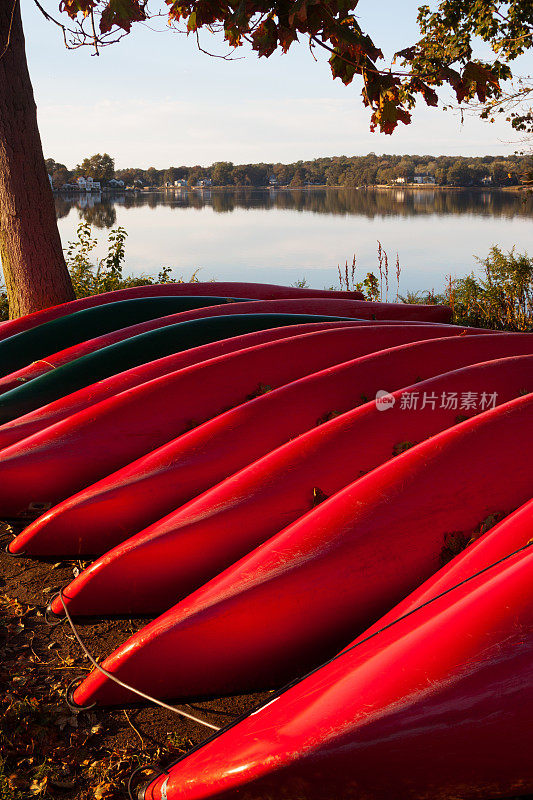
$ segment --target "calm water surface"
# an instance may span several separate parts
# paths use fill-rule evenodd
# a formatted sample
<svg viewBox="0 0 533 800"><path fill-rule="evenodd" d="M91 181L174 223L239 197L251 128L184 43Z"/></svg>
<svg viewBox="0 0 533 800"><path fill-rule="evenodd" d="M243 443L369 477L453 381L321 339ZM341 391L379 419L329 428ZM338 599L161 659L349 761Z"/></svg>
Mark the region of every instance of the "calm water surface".
<svg viewBox="0 0 533 800"><path fill-rule="evenodd" d="M324 288L338 283L337 266L356 255L360 277L370 270L377 271L377 239L388 253L392 272L398 252L402 269L400 291L444 287L445 275L462 276L476 268L475 255L485 256L492 244L533 253L533 198L504 192L472 191L325 189L306 190L196 190L157 194L56 197L56 206L63 245L75 237L76 227L82 219L91 222L102 244L106 240L106 230L121 224L128 232L125 272L155 274L164 266L172 267L173 276L188 278L198 267L200 280L244 280L290 284L304 277L311 287ZM391 273L389 300L396 295L396 280Z"/></svg>

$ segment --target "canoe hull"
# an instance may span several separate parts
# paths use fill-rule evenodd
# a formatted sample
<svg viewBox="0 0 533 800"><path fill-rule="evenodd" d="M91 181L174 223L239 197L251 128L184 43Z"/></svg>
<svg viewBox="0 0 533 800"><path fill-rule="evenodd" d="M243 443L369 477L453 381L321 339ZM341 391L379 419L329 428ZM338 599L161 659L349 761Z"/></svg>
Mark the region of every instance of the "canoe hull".
<svg viewBox="0 0 533 800"><path fill-rule="evenodd" d="M152 614L161 613L313 508L313 487L318 487L328 497L369 471L392 459L399 432L413 443L422 441L456 424L457 410L443 408L401 409L401 395L415 391L437 397L470 391L495 393L500 404L519 396L525 385L533 391L533 355L498 360L452 372L395 393L396 406L385 414L369 404L330 421L270 453L116 547L95 561L64 589L64 599L72 615ZM111 517L108 504L93 525L95 531L105 530L105 520ZM78 516L69 516L70 530L79 530L85 505ZM62 603L57 598L52 605L52 612L62 614ZM506 554L512 550L512 538L506 537ZM136 592L127 592L133 584Z"/></svg>
<svg viewBox="0 0 533 800"><path fill-rule="evenodd" d="M91 492L68 503L69 510L80 500L83 509L76 522L65 517L65 527L55 509L27 529L11 546L32 554L56 554L69 545L82 553L85 531L100 529L106 541L98 542L93 535L91 552L101 552L118 542L112 539L114 530L123 540L128 510L137 507L141 491L148 509L153 509L159 496L172 494L174 508L287 441L315 427L319 421L334 413L343 413L376 395L386 374L389 390L405 387L426 376L436 375L477 361L531 350L529 334L488 335L429 339L403 345L337 365L295 381L248 402L241 403L259 382L274 385L267 375L294 374L295 367L284 358L269 359L270 354L300 350L299 370L307 363L311 372L319 357L308 345L306 338L272 344L216 360L207 371L206 363L157 380L94 406L5 450L0 475L5 488L4 513L24 510L29 502L57 503L107 474L111 479L101 486L105 523L100 527L91 513ZM375 329L369 337L359 329L310 335L341 341L364 352L398 336L413 337L413 331L379 331ZM151 453L143 464L133 463L130 470L114 476L109 473L147 453ZM201 422L201 415L212 420L181 436L191 418ZM213 415L238 402L243 404L218 417ZM128 501L123 490L132 491L137 500ZM107 442L114 441L113 449L103 453ZM232 380L227 379L229 363L233 364ZM168 441L168 448L155 450ZM71 532L78 531L75 543ZM178 406L176 396L183 398Z"/></svg>
<svg viewBox="0 0 533 800"><path fill-rule="evenodd" d="M438 570L451 532L470 537L491 514L513 510L529 500L533 483L533 465L523 447L524 438L533 435L533 395L528 395L477 416L418 445L337 493L141 630L105 660L104 666L125 682L160 696L195 697L253 691L280 684L328 658ZM100 674L93 671L75 691L75 701L83 705L95 702L105 705L127 702L133 696ZM468 480L462 480L465 451L468 455Z"/></svg>
<svg viewBox="0 0 533 800"><path fill-rule="evenodd" d="M468 799L528 794L533 790L533 770L528 743L533 703L533 609L530 599L533 557L531 551L514 557L351 650L282 693L279 698L191 752L137 793L140 800L201 800L229 798L252 800L295 796L303 800L328 800L333 797L373 800L462 797Z"/></svg>

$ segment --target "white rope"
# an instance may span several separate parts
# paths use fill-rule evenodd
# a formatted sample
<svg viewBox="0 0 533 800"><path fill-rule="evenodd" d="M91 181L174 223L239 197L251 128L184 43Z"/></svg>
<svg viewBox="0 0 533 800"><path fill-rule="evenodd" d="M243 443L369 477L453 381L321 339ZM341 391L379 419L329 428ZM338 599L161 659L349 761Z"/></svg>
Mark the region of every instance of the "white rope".
<svg viewBox="0 0 533 800"><path fill-rule="evenodd" d="M66 618L78 643L82 649L85 655L96 669L106 677L118 685L142 698L176 714L208 728L214 731L219 731L220 727L214 725L177 707L172 706L137 689L125 683L109 672L97 663L82 641L70 615L63 596L63 590L60 590L59 595Z"/></svg>

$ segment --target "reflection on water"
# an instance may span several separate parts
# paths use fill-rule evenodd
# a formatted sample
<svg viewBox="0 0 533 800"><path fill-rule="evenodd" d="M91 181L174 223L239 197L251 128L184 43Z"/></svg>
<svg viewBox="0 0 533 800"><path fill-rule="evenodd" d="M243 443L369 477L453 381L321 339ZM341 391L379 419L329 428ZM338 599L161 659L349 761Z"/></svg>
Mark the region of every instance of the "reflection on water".
<svg viewBox="0 0 533 800"><path fill-rule="evenodd" d="M502 217L533 217L533 196L500 191L443 190L423 189L416 190L396 189L387 190L318 188L309 190L257 189L240 189L191 191L183 190L160 193L102 195L98 193L84 195L56 196L56 210L58 218L66 217L72 208L78 209L81 218L100 228L111 228L116 222L116 206L131 208L164 206L173 209L181 209L210 207L215 213L226 213L241 209L274 209L323 214L364 216L371 219L377 216L414 216L422 214L478 214Z"/></svg>
<svg viewBox="0 0 533 800"><path fill-rule="evenodd" d="M475 256L486 256L491 245L533 252L533 196L500 191L486 191L418 189L320 189L298 190L242 188L229 190L177 191L161 193L55 196L60 232L64 245L73 240L80 220L85 220L101 231L99 254L104 255L107 229L120 225L128 232L125 269L129 273L157 274L163 267L169 267L174 276L187 278L198 268L201 280L244 280L290 284L304 277L313 288L329 287L337 283L337 266L357 255L357 280L361 280L369 270L377 271L376 247L379 239L393 264L398 252L402 268L401 291L444 287L447 275L462 276L476 268Z"/></svg>

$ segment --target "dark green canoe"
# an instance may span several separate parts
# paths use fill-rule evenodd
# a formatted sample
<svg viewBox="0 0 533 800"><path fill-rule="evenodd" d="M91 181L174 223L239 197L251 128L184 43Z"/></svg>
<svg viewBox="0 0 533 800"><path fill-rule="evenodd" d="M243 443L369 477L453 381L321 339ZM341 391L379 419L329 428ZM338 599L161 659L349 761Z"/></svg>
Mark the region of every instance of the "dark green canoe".
<svg viewBox="0 0 533 800"><path fill-rule="evenodd" d="M5 423L81 388L128 369L159 358L208 343L256 331L304 323L340 321L356 321L349 318L323 315L271 313L273 314L259 314L227 315L186 321L147 332L109 346L79 358L0 395L0 424Z"/></svg>
<svg viewBox="0 0 533 800"><path fill-rule="evenodd" d="M0 341L0 374L7 375L41 358L80 343L116 330L160 317L199 308L232 302L243 301L239 298L192 296L160 296L119 301L86 309L55 319Z"/></svg>

